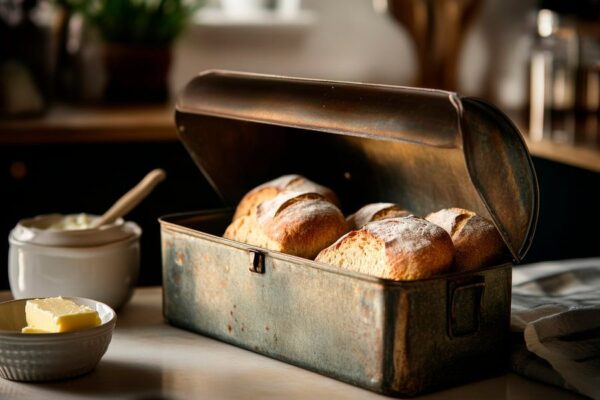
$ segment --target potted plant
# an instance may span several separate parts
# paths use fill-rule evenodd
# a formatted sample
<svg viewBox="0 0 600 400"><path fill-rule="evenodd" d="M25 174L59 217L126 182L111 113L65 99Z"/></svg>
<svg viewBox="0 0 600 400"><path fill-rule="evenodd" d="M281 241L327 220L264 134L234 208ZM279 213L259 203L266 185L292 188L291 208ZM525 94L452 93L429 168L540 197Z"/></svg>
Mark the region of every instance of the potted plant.
<svg viewBox="0 0 600 400"><path fill-rule="evenodd" d="M106 100L121 102L148 102L165 101L168 97L168 74L172 57L172 44L185 27L189 19L201 5L201 0L61 0L62 3L73 11L81 13L86 21L98 30L104 42L103 49L103 58L107 76L105 94Z"/></svg>

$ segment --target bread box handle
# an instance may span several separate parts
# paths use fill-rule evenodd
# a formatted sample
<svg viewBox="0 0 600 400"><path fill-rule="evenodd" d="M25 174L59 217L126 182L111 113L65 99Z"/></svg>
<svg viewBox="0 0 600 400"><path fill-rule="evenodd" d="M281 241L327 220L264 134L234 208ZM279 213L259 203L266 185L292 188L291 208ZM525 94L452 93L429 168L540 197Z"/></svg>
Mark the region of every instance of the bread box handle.
<svg viewBox="0 0 600 400"><path fill-rule="evenodd" d="M483 303L485 287L485 281L478 281L464 284L458 284L454 283L449 285L448 319L448 336L452 339L460 337L475 335L479 330L481 323L481 315L483 311L484 303Z"/></svg>

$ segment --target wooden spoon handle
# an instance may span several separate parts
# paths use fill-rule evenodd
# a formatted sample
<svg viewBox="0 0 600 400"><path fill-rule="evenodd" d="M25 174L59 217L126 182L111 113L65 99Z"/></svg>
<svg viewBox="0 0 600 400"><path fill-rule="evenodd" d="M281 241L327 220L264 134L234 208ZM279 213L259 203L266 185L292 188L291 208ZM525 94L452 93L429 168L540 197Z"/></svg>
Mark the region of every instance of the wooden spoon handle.
<svg viewBox="0 0 600 400"><path fill-rule="evenodd" d="M165 171L161 169L155 169L149 173L133 188L121 197L114 205L92 224L93 228L114 222L117 219L125 215L138 205L155 187L159 183L165 179L166 175Z"/></svg>

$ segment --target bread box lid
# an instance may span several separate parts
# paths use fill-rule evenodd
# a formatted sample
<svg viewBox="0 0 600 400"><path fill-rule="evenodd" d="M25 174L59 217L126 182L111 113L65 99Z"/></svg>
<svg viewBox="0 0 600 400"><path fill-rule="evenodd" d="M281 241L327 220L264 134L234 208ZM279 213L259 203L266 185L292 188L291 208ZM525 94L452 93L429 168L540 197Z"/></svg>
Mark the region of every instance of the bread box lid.
<svg viewBox="0 0 600 400"><path fill-rule="evenodd" d="M192 79L176 102L176 120L179 136L197 165L226 204L233 207L249 189L284 174L301 174L336 191L343 202L343 211L347 214L370 202L395 202L420 216L450 206L470 209L492 220L499 230L515 261L521 260L530 246L538 216L538 187L533 165L524 141L515 125L499 110L480 100L445 91L392 86L293 78L226 71L207 71Z"/></svg>

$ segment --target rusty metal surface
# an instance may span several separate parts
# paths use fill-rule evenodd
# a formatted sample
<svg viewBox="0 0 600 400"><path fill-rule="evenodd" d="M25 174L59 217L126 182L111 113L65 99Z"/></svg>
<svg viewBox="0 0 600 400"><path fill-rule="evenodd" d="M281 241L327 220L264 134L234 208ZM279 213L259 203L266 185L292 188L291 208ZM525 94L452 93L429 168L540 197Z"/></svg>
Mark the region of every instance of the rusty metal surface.
<svg viewBox="0 0 600 400"><path fill-rule="evenodd" d="M176 103L176 121L180 137L197 164L227 205L234 206L250 188L286 173L300 173L335 190L343 200L344 211L349 214L368 202L378 201L395 202L419 215L455 206L471 209L491 219L500 231L515 261L522 259L530 245L538 213L538 186L529 153L516 127L498 110L477 99L460 97L455 93L445 91L279 77L221 71L202 73L189 83Z"/></svg>
<svg viewBox="0 0 600 400"><path fill-rule="evenodd" d="M538 213L538 187L530 156L517 129L500 111L478 100L443 91L266 76L222 71L203 73L189 83L175 106L179 136L196 163L226 204L232 207L252 187L283 174L300 173L337 191L346 215L368 202L383 201L396 202L420 215L443 208L457 206L471 209L493 220L516 261L523 257L531 242ZM224 210L163 218L161 222L163 261L164 313L170 323L376 391L393 395L413 395L489 375L505 367L509 329L511 264L505 264L482 270L411 282L387 281L276 252L256 248L220 237L232 216Z"/></svg>
<svg viewBox="0 0 600 400"><path fill-rule="evenodd" d="M222 210L167 217L161 220L163 263L164 315L172 324L375 391L391 395L413 395L489 375L502 369L506 360L510 303L510 264L474 272L412 282L394 282L366 276L285 254L256 248L220 237L231 217L231 212ZM255 271L255 253L263 254L264 267L262 271Z"/></svg>

